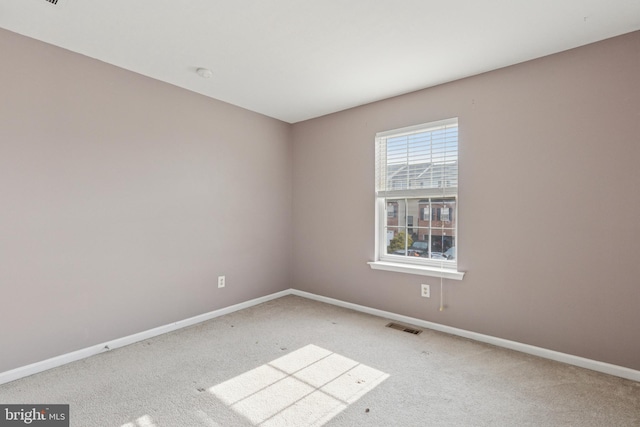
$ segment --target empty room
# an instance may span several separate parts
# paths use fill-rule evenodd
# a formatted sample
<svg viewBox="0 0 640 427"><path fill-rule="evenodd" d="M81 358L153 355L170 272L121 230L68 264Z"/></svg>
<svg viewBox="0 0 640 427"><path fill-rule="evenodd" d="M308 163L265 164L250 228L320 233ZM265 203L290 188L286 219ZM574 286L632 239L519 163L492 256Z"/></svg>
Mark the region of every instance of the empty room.
<svg viewBox="0 0 640 427"><path fill-rule="evenodd" d="M640 426L640 2L636 0L496 1L243 1L195 0L188 2L149 1L1 0L0 11L0 426L156 427L345 426Z"/></svg>

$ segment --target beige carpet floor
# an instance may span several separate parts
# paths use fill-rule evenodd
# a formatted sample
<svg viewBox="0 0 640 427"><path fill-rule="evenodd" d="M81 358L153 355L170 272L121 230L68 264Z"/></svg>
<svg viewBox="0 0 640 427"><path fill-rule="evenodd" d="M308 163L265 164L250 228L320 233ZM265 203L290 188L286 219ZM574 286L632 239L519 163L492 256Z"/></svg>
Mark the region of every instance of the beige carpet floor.
<svg viewBox="0 0 640 427"><path fill-rule="evenodd" d="M204 426L524 426L640 426L640 383L631 381L428 330L416 335L385 327L389 320L293 296L288 296L159 337L108 352L0 386L0 403L70 403L71 426L177 427Z"/></svg>

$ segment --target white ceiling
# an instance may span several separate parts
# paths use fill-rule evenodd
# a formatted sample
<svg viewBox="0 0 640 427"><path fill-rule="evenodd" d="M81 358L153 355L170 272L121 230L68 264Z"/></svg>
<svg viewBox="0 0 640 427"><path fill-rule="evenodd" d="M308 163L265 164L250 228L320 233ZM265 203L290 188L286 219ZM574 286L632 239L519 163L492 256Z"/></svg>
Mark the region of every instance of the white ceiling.
<svg viewBox="0 0 640 427"><path fill-rule="evenodd" d="M56 6L44 0L0 0L0 27L214 98L291 123L300 121L554 53L640 29L640 0L266 0L107 0L59 0ZM199 67L209 68L214 75L204 80L194 71Z"/></svg>

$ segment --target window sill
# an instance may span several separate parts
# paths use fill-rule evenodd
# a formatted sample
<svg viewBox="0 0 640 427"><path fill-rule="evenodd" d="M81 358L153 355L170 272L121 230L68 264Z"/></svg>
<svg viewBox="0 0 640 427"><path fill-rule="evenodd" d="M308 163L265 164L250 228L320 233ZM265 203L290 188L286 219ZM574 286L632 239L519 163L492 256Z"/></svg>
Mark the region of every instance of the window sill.
<svg viewBox="0 0 640 427"><path fill-rule="evenodd" d="M382 261L376 261L374 262L368 262L368 263L372 269L390 271L410 274L427 276L458 280L462 280L464 276L465 272L449 269L429 266L398 263Z"/></svg>

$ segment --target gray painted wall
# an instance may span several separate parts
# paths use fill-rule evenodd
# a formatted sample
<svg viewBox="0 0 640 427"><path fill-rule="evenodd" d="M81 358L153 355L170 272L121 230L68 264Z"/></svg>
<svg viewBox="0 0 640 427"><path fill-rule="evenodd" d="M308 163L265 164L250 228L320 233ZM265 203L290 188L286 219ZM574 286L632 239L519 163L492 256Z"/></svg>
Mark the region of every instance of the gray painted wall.
<svg viewBox="0 0 640 427"><path fill-rule="evenodd" d="M292 151L289 125L51 46L0 29L0 301L0 372L290 288L291 197ZM217 290L217 275L226 275L227 287Z"/></svg>
<svg viewBox="0 0 640 427"><path fill-rule="evenodd" d="M640 370L640 220L640 31L624 36L533 61L293 125L294 205L293 284L298 289L371 307ZM463 281L444 281L445 311L439 312L440 279L371 270L366 263L374 258L374 136L376 132L458 116L460 128L459 227L458 255L460 269L467 272ZM432 299L420 298L420 283L432 284Z"/></svg>

